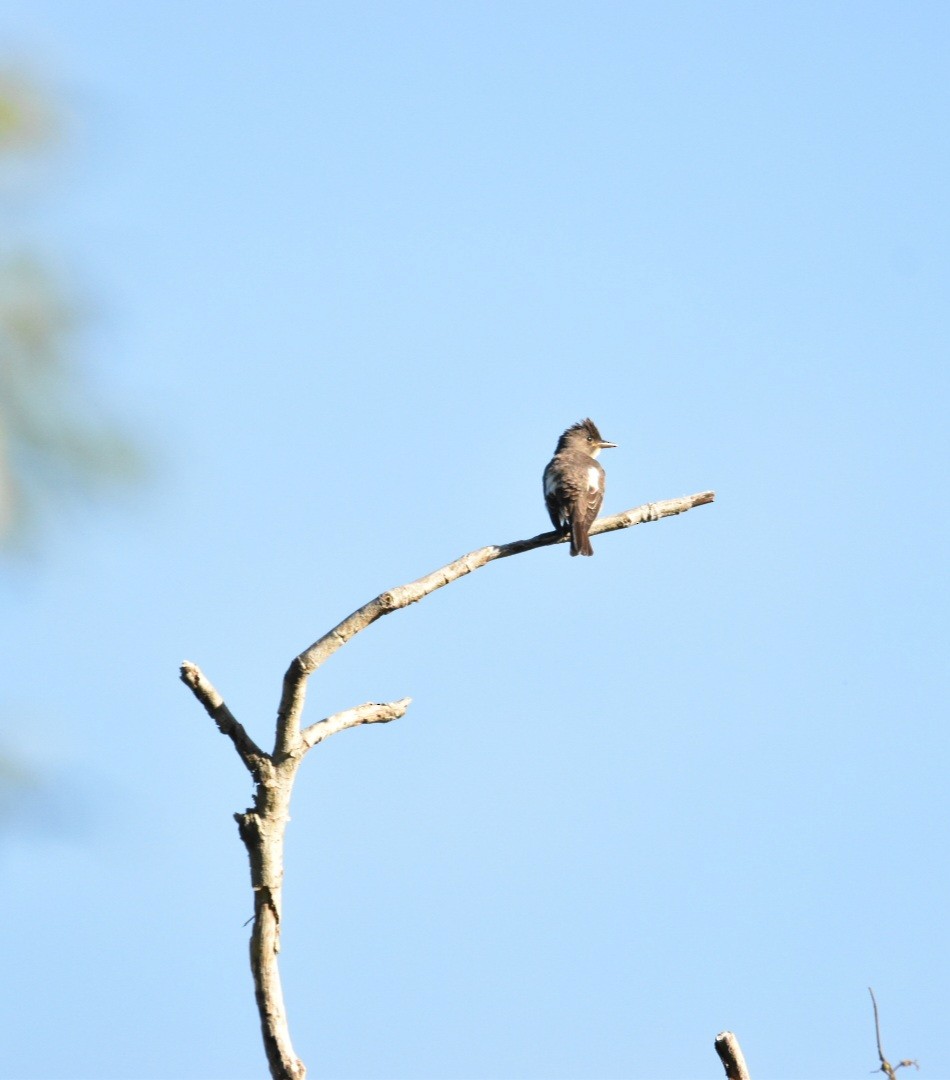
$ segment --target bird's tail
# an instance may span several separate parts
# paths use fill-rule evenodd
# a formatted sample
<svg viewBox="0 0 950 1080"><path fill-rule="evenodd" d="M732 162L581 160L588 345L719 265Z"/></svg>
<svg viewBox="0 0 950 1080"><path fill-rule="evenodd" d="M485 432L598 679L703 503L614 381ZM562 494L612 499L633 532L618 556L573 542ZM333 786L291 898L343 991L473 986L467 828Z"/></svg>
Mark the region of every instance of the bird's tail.
<svg viewBox="0 0 950 1080"><path fill-rule="evenodd" d="M589 527L579 520L571 523L571 535L570 552L571 556L575 556L579 554L585 556L591 556L594 554L589 537Z"/></svg>

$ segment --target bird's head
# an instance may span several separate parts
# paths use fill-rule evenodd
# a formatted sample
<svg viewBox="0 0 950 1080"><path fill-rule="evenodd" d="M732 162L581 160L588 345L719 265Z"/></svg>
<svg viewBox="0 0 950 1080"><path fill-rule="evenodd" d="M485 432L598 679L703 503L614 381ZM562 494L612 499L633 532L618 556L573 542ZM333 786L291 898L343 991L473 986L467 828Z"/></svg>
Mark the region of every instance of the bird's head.
<svg viewBox="0 0 950 1080"><path fill-rule="evenodd" d="M571 426L561 435L557 447L557 451L569 449L584 453L592 457L596 457L602 449L617 447L615 443L604 440L593 421L587 418Z"/></svg>

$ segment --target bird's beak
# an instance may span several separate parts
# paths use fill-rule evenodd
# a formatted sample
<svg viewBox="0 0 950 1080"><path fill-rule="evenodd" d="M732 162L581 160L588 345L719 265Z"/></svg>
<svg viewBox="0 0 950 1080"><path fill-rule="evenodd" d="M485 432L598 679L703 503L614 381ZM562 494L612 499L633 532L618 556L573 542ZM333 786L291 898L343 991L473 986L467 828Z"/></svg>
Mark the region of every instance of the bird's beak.
<svg viewBox="0 0 950 1080"><path fill-rule="evenodd" d="M606 448L616 448L617 444L612 442L601 440L598 445L601 449Z"/></svg>

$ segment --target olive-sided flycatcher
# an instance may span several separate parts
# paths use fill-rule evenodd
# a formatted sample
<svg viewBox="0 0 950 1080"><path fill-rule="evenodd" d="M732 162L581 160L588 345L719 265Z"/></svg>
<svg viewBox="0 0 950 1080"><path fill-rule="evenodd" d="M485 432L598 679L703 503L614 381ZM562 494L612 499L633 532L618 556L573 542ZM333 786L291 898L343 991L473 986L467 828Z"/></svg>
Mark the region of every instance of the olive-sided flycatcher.
<svg viewBox="0 0 950 1080"><path fill-rule="evenodd" d="M589 538L589 530L602 505L605 487L605 471L595 459L602 449L616 447L615 443L603 440L595 424L588 418L569 427L559 438L554 456L543 472L543 486L546 505L554 527L563 534L570 533L570 555L593 556L593 551Z"/></svg>

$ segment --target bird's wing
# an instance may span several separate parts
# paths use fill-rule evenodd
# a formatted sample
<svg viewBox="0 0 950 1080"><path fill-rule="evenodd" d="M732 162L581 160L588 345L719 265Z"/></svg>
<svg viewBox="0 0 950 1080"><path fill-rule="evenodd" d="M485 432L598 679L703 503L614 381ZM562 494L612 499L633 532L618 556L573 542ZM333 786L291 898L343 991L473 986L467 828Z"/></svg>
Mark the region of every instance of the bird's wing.
<svg viewBox="0 0 950 1080"><path fill-rule="evenodd" d="M543 488L546 507L555 530L561 530L567 522L561 512L563 504L560 495L562 477L555 458L546 467L543 476Z"/></svg>
<svg viewBox="0 0 950 1080"><path fill-rule="evenodd" d="M597 517L603 503L605 487L605 473L603 467L593 459L588 468L588 488L584 508L585 520L588 528Z"/></svg>

